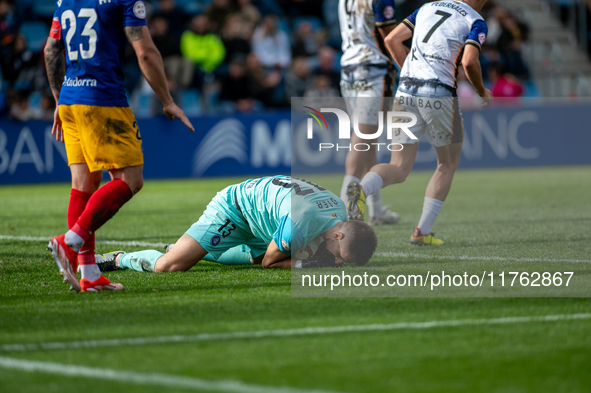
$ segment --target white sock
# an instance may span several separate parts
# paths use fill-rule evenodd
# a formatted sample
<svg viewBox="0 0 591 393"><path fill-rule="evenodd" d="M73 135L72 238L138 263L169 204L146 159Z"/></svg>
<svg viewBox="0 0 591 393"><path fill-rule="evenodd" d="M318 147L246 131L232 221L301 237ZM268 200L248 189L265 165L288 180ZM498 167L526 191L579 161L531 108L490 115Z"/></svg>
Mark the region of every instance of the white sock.
<svg viewBox="0 0 591 393"><path fill-rule="evenodd" d="M375 172L369 171L363 178L361 182L362 187L366 196L372 195L383 187L383 180L380 175Z"/></svg>
<svg viewBox="0 0 591 393"><path fill-rule="evenodd" d="M91 264L89 265L80 265L80 269L82 277L90 281L95 281L99 279L101 275L101 273L99 267L95 264Z"/></svg>
<svg viewBox="0 0 591 393"><path fill-rule="evenodd" d="M81 247L84 243L84 240L76 233L71 230L69 230L65 235L65 236L64 240L66 244L76 252L79 252Z"/></svg>
<svg viewBox="0 0 591 393"><path fill-rule="evenodd" d="M422 234L427 235L431 233L432 226L434 223L444 204L444 202L431 198L425 196L422 214L418 226L420 229Z"/></svg>
<svg viewBox="0 0 591 393"><path fill-rule="evenodd" d="M382 200L381 189L367 197L367 205L368 203L370 217L376 217L381 215L382 211Z"/></svg>
<svg viewBox="0 0 591 393"><path fill-rule="evenodd" d="M347 187L349 183L354 181L356 182L360 182L360 179L354 176L350 175L345 175L344 178L341 190L340 197L344 202L346 207L348 202L347 191Z"/></svg>

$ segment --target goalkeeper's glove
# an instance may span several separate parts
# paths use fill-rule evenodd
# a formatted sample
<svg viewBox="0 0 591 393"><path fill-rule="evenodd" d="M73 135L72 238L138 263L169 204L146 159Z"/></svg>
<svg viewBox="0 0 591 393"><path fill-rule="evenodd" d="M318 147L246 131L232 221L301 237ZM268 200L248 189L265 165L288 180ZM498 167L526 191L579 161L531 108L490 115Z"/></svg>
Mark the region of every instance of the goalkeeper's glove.
<svg viewBox="0 0 591 393"><path fill-rule="evenodd" d="M340 267L343 265L335 263L335 258L326 248L325 241L319 245L319 246L316 252L311 258L296 261L295 268L309 268L332 267Z"/></svg>

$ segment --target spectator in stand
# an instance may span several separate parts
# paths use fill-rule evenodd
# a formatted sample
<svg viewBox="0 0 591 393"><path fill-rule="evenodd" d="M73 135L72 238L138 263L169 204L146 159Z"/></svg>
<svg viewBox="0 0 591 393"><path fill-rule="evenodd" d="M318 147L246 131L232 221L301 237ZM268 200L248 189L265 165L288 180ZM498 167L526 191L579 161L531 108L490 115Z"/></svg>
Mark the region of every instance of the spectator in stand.
<svg viewBox="0 0 591 393"><path fill-rule="evenodd" d="M184 10L176 5L175 0L159 0L158 5L159 3L158 11L159 15L166 19L168 22L169 29L169 33L178 37L183 33L188 17Z"/></svg>
<svg viewBox="0 0 591 393"><path fill-rule="evenodd" d="M223 101L230 101L234 103L235 107L238 111L245 112L253 110L255 105L255 100L251 93L249 76L248 78L245 62L245 58L241 55L237 55L230 60L228 74L223 77L221 84L221 89L219 99Z"/></svg>
<svg viewBox="0 0 591 393"><path fill-rule="evenodd" d="M464 70L463 67L459 67L457 81L457 96L459 99L461 109L472 110L477 110L482 107L482 100L478 94L477 94L475 89L468 79Z"/></svg>
<svg viewBox="0 0 591 393"><path fill-rule="evenodd" d="M494 97L507 98L516 98L521 96L524 92L523 84L512 74L503 72L503 65L499 63L493 63L488 69L489 78L491 82L491 87L490 89ZM508 102L506 99L501 102ZM508 101L513 102L513 99Z"/></svg>
<svg viewBox="0 0 591 393"><path fill-rule="evenodd" d="M308 21L302 21L297 25L296 30L294 34L294 44L292 50L292 55L295 59L295 57L311 57L315 56L318 52L318 47L312 24Z"/></svg>
<svg viewBox="0 0 591 393"><path fill-rule="evenodd" d="M166 75L172 76L175 85L179 88L185 88L190 85L193 75L193 66L190 61L182 57L180 49L180 37L169 33L169 26L168 21L163 15L158 13L151 18L149 25L149 29L156 47L162 55Z"/></svg>
<svg viewBox="0 0 591 393"><path fill-rule="evenodd" d="M322 17L322 1L314 0L278 0L278 2L284 10L286 15L287 15L291 18L301 16L314 16L320 18Z"/></svg>
<svg viewBox="0 0 591 393"><path fill-rule="evenodd" d="M499 20L502 30L497 42L497 48L506 61L507 71L513 74L519 78L529 79L529 71L522 57L522 51L524 42L528 40L529 28L526 24L516 20L514 16L507 13Z"/></svg>
<svg viewBox="0 0 591 393"><path fill-rule="evenodd" d="M55 101L51 92L44 91L37 106L32 106L29 99L32 91L28 90L21 90L9 89L7 93L7 97L9 108L8 118L18 121L40 120L49 121L53 121L55 109Z"/></svg>
<svg viewBox="0 0 591 393"><path fill-rule="evenodd" d="M16 87L20 89L33 89L37 87L36 79L42 76L42 68L40 64L40 55L28 49L27 40L23 34L18 34L1 59L2 71L2 75L5 81L7 81L9 86Z"/></svg>
<svg viewBox="0 0 591 393"><path fill-rule="evenodd" d="M238 53L245 57L251 52L251 48L248 34L250 30L240 14L236 13L229 16L227 19L222 31L222 38L226 53L225 63L229 63L230 59L233 59Z"/></svg>
<svg viewBox="0 0 591 393"><path fill-rule="evenodd" d="M7 49L14 39L16 29L13 10L13 6L9 0L0 0L0 44L2 48L1 54L4 54L4 49Z"/></svg>
<svg viewBox="0 0 591 393"><path fill-rule="evenodd" d="M507 11L502 8L502 7L494 5L494 3L487 2L481 13L487 24L488 28L488 33L486 39L486 44L496 46L498 39L502 32L502 28L499 20L503 19L507 15Z"/></svg>
<svg viewBox="0 0 591 393"><path fill-rule="evenodd" d="M275 89L279 86L282 80L282 76L281 72L276 70L266 73L259 61L255 53L251 52L247 57L246 62L247 73L249 77L250 85L250 89L254 97L263 103L267 107L273 107L278 105L273 98Z"/></svg>
<svg viewBox="0 0 591 393"><path fill-rule="evenodd" d="M7 93L8 99L8 104L10 107L10 112L8 117L13 120L20 121L25 121L32 120L36 118L35 110L30 106L29 102L30 90L12 90Z"/></svg>
<svg viewBox="0 0 591 393"><path fill-rule="evenodd" d="M261 23L254 33L252 40L252 47L263 67L270 69L278 69L282 70L287 68L290 64L291 60L291 49L289 39L286 33L278 28L278 24L277 17L273 15L268 15L263 18Z"/></svg>
<svg viewBox="0 0 591 393"><path fill-rule="evenodd" d="M340 85L340 72L335 70L336 55L335 50L328 46L322 46L318 51L318 64L316 72L324 75L328 76L331 82L331 86L338 89ZM340 97L340 93L336 95Z"/></svg>
<svg viewBox="0 0 591 393"><path fill-rule="evenodd" d="M131 45L127 43L125 50L123 60L124 68L124 87L127 93L131 96L136 90L139 87L143 77L135 51Z"/></svg>
<svg viewBox="0 0 591 393"><path fill-rule="evenodd" d="M193 65L195 66L194 70L193 85L197 88L202 88L204 84L204 74L213 72L223 61L225 57L225 48L220 38L209 31L209 21L206 15L195 15L191 21L191 29L184 32L181 37L181 52L183 57L192 61Z"/></svg>
<svg viewBox="0 0 591 393"><path fill-rule="evenodd" d="M49 121L53 121L54 117L55 107L55 100L52 94L51 90L46 90L43 94L40 100L39 107L36 117L39 120Z"/></svg>
<svg viewBox="0 0 591 393"><path fill-rule="evenodd" d="M237 4L239 9L238 14L242 17L244 24L245 22L246 27L253 31L255 27L259 22L261 18L261 14L257 8L251 2L251 0L237 0Z"/></svg>
<svg viewBox="0 0 591 393"><path fill-rule="evenodd" d="M314 76L312 84L306 89L304 93L304 97L317 98L334 98L340 96L339 90L332 86L332 82L330 76L324 73L316 73L316 75Z"/></svg>
<svg viewBox="0 0 591 393"><path fill-rule="evenodd" d="M207 17L209 18L211 30L215 32L219 32L224 25L228 16L239 11L238 4L237 6L236 0L213 0L207 9L206 12Z"/></svg>
<svg viewBox="0 0 591 393"><path fill-rule="evenodd" d="M306 90L311 84L313 79L311 68L306 58L299 57L294 59L290 70L285 77L285 92L287 100L289 100L293 97L303 97Z"/></svg>

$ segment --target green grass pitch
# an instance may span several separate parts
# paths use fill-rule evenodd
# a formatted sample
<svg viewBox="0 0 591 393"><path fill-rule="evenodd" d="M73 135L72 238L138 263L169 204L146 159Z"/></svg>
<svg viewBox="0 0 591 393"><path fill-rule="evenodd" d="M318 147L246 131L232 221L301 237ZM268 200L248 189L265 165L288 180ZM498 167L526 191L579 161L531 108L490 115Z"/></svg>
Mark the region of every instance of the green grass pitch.
<svg viewBox="0 0 591 393"><path fill-rule="evenodd" d="M127 287L123 293L74 294L62 282L43 240L16 240L20 237L49 237L65 232L69 188L67 184L0 187L0 344L59 342L320 327L591 313L591 298L291 298L290 271L264 271L258 267L224 266L204 262L186 273L152 274L125 271L107 274ZM22 351L0 351L0 357L116 370L190 377L210 381L242 381L237 391L256 391L257 386L292 388L302 392L314 390L345 392L589 392L591 388L591 319L531 322L497 325L491 324L314 335L218 340L130 346L125 345L82 349L53 349ZM454 256L478 257L489 269L515 258L591 260L591 167L562 167L491 170L459 170L449 198L433 230L447 243L440 249L410 247L408 241L421 212L428 172L414 172L404 184L388 188L384 192L384 202L403 215L399 225L377 228L380 255L374 264L452 264ZM216 191L243 178L176 181L147 181L142 191L97 233L97 240L136 241L159 243L174 242L199 216ZM105 381L87 377L10 369L0 366L0 392L169 392L230 390ZM341 175L309 177L338 193ZM122 247L98 243L96 251L105 252ZM591 263L578 263L580 274L591 273ZM126 252L146 248L127 246ZM386 257L387 253L412 256Z"/></svg>

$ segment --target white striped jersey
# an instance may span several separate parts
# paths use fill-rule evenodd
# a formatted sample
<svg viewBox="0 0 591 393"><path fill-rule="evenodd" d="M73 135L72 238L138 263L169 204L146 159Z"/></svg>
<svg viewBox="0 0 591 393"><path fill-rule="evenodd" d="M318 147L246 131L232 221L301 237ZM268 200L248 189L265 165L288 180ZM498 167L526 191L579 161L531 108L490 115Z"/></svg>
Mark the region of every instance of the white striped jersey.
<svg viewBox="0 0 591 393"><path fill-rule="evenodd" d="M481 16L465 2L460 0L447 0L428 3L424 5L403 21L413 32L412 46L401 71L400 78L399 91L417 96L436 97L455 96L457 72L460 65L465 45L472 45L480 49L486 38L488 31L487 25Z"/></svg>
<svg viewBox="0 0 591 393"><path fill-rule="evenodd" d="M375 71L383 76L387 73L390 62L389 56L381 51L379 42L382 40L376 27L380 27L395 24L395 0L339 0L338 11L342 40L342 47L343 55L341 59L341 64L344 79L348 79L345 73L347 69L359 66L378 66Z"/></svg>

